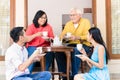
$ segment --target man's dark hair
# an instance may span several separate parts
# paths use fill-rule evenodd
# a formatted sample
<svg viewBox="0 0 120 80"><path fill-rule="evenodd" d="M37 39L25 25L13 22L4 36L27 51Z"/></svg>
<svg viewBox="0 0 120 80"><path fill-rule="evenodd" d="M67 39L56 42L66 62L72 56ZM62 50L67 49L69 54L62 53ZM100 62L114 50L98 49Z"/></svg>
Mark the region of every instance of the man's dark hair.
<svg viewBox="0 0 120 80"><path fill-rule="evenodd" d="M14 42L18 42L19 38L19 36L23 36L24 35L23 28L24 27L14 27L10 32L10 36L13 40Z"/></svg>
<svg viewBox="0 0 120 80"><path fill-rule="evenodd" d="M39 26L38 19L41 18L45 13L46 17L47 17L46 13L44 11L40 10L38 11L37 12L34 17L33 21L33 25L34 24L36 28L39 28L40 24ZM40 26L45 27L47 24L47 20L46 18L46 22L42 25Z"/></svg>

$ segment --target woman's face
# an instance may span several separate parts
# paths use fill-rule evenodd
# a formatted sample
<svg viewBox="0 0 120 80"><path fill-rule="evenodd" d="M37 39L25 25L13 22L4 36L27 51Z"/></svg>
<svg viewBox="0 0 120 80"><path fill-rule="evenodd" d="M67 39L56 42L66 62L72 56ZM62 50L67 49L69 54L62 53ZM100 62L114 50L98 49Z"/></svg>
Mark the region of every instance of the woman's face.
<svg viewBox="0 0 120 80"><path fill-rule="evenodd" d="M88 32L87 37L87 41L91 42L92 35Z"/></svg>
<svg viewBox="0 0 120 80"><path fill-rule="evenodd" d="M46 14L43 14L38 20L39 25L42 25L46 22L47 18Z"/></svg>

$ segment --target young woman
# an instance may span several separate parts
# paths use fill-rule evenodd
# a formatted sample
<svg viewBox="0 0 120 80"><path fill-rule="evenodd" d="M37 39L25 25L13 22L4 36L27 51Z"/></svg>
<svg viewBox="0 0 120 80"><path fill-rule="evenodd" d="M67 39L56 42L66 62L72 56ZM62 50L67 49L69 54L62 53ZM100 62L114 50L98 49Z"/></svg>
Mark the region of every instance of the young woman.
<svg viewBox="0 0 120 80"><path fill-rule="evenodd" d="M88 41L90 41L94 47L93 53L91 57L91 59L86 56L87 53L86 53L84 49L80 50L81 54L82 53L84 54L78 57L84 61L86 61L91 68L89 72L82 75L79 74L75 75L74 80L110 80L109 73L107 66L108 60L108 53L103 40L99 29L97 27L93 27L89 29L87 39L88 37Z"/></svg>

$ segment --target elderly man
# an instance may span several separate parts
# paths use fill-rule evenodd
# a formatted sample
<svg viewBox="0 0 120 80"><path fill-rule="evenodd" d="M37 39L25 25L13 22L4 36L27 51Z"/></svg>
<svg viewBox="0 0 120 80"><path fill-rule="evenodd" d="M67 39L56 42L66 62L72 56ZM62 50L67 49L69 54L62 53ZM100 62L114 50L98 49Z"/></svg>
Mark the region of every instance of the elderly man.
<svg viewBox="0 0 120 80"><path fill-rule="evenodd" d="M29 69L28 71L28 66L34 62L34 61L39 60L40 60L41 56L44 56L44 54L39 54L39 51L37 50L31 55L32 56L28 58L28 53L25 47L24 46L25 42L29 40L28 39L30 40L35 37L39 35L39 33L37 33L33 35L26 38L27 37L23 34L25 34L23 30L23 27L17 27L13 28L10 32L10 36L14 42L7 50L6 54L5 55L6 72L6 80L50 80L51 76L50 72L39 72L34 74L30 74Z"/></svg>
<svg viewBox="0 0 120 80"><path fill-rule="evenodd" d="M83 44L84 49L85 47L86 52L89 52L90 46L89 48L90 44L86 39L87 39L87 35L88 31L90 28L90 23L88 19L82 18L82 13L79 9L75 8L72 8L70 11L70 19L72 19L68 22L66 24L60 36L60 38L64 40L66 42L67 42L68 45L66 46L70 46L75 47L74 50L75 51L71 54L72 68L72 76L71 74L72 78L73 78L75 74L77 74L79 70L80 64L80 59L79 59L74 55L78 54L82 54L77 50L76 45L79 44ZM63 53L59 54L55 54L57 55L56 58L56 59L58 63L58 69L60 72L64 72L65 74L66 70L66 58L64 54L65 53L61 54ZM62 58L64 57L65 59Z"/></svg>

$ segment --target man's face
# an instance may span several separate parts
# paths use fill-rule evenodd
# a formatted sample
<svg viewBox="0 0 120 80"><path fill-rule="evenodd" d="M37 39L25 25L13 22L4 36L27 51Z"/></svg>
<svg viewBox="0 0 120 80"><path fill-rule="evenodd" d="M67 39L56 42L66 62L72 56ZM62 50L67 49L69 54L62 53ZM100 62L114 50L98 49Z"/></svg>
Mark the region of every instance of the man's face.
<svg viewBox="0 0 120 80"><path fill-rule="evenodd" d="M78 23L81 17L81 15L77 13L77 12L73 10L73 11L70 12L70 18L73 23L76 24Z"/></svg>
<svg viewBox="0 0 120 80"><path fill-rule="evenodd" d="M23 29L23 35L20 36L20 38L21 42L25 43L26 38L25 37L25 31Z"/></svg>

